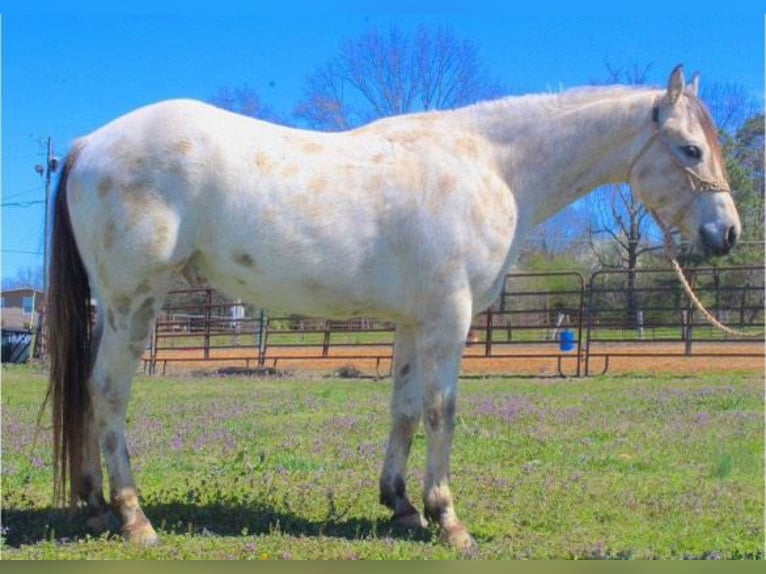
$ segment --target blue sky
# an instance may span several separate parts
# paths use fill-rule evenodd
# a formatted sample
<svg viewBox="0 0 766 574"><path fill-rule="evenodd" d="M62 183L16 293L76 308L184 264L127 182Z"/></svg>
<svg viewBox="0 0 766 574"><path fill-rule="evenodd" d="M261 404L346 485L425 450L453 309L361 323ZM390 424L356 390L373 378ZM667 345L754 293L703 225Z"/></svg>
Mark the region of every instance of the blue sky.
<svg viewBox="0 0 766 574"><path fill-rule="evenodd" d="M490 72L514 93L552 91L605 80L607 60L617 66L650 65L650 82L663 85L672 67L683 62L688 72L700 70L704 81L740 84L763 106L764 82L764 18L762 13L665 13L650 6L637 14L557 12L545 13L504 12L435 14L329 13L324 2L324 12L283 14L233 14L137 15L101 14L5 13L2 17L2 277L14 277L21 268L42 265L44 206L44 182L33 168L45 158L44 139L52 136L56 155L63 156L73 140L117 116L146 103L173 97L211 98L220 87L251 86L278 114L289 115L301 96L306 76L337 53L341 41L374 26L385 28L394 23L406 29L420 23L449 25L457 35L475 41Z"/></svg>

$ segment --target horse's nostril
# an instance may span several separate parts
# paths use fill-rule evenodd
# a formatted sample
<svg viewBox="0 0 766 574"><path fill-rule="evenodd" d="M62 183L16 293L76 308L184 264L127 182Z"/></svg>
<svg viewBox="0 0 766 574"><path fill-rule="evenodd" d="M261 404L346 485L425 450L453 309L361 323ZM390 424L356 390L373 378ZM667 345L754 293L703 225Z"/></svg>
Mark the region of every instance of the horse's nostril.
<svg viewBox="0 0 766 574"><path fill-rule="evenodd" d="M738 234L737 230L735 226L732 226L728 228L725 241L730 248L735 245L738 238Z"/></svg>
<svg viewBox="0 0 766 574"><path fill-rule="evenodd" d="M736 226L723 226L713 223L702 224L699 231L703 248L707 255L719 256L728 254L734 246L738 237L738 230Z"/></svg>

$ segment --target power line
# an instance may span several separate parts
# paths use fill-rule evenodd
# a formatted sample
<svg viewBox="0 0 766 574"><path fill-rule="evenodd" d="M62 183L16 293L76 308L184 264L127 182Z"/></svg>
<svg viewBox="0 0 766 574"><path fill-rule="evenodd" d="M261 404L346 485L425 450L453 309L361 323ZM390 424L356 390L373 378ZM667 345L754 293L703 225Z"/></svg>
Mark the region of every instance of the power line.
<svg viewBox="0 0 766 574"><path fill-rule="evenodd" d="M31 200L33 201L21 202L9 202L0 204L0 207L5 208L11 208L15 207L22 208L30 207L34 205L45 204L47 200Z"/></svg>
<svg viewBox="0 0 766 574"><path fill-rule="evenodd" d="M59 162L58 158L54 156L52 137L47 137L47 150L45 166L36 166L36 171L41 174L45 174L45 208L44 219L43 242L43 257L45 263L43 267L43 281L44 289L47 293L48 286L47 267L48 256L49 232L49 207L51 180L51 175L58 170Z"/></svg>
<svg viewBox="0 0 766 574"><path fill-rule="evenodd" d="M15 199L20 196L32 193L38 193L43 190L43 186L38 185L33 188L30 188L26 190L14 193L9 195L6 195L2 198L7 201L13 199Z"/></svg>
<svg viewBox="0 0 766 574"><path fill-rule="evenodd" d="M5 253L19 254L36 255L42 255L44 254L40 251L22 250L14 249L1 249L0 252Z"/></svg>

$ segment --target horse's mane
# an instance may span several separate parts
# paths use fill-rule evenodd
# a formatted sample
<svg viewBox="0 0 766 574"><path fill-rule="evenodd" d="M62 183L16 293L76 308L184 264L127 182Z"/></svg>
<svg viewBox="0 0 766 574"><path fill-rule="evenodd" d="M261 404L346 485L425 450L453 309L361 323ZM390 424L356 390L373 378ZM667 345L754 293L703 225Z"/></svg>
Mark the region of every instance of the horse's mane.
<svg viewBox="0 0 766 574"><path fill-rule="evenodd" d="M615 85L601 86L596 85L578 87L556 92L551 91L531 94L505 96L497 99L479 102L453 111L458 114L465 112L470 116L500 113L507 118L537 116L541 114L550 115L568 111L595 102L621 98L629 94L639 94L660 89L653 86L641 85Z"/></svg>

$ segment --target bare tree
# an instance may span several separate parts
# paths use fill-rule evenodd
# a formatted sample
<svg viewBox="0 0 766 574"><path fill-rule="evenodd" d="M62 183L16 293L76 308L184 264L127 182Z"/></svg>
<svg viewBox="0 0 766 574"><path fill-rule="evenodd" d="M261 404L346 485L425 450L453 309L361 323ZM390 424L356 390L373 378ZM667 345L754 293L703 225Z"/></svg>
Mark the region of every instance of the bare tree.
<svg viewBox="0 0 766 574"><path fill-rule="evenodd" d="M703 77L700 89L700 97L707 105L718 129L722 132L734 133L750 118L758 112L759 107L753 96L740 84L720 82L705 82Z"/></svg>
<svg viewBox="0 0 766 574"><path fill-rule="evenodd" d="M295 108L295 115L316 129L333 130L349 129L377 118L409 112L456 107L500 95L499 84L491 79L482 66L476 45L471 41L459 38L448 28L429 29L421 25L414 34L410 35L393 26L386 33L373 29L343 42L338 55L319 68L308 78L303 99Z"/></svg>
<svg viewBox="0 0 766 574"><path fill-rule="evenodd" d="M639 259L642 255L662 249L662 241L652 232L653 226L649 212L634 196L628 186L621 185L607 187L598 192L591 204L593 208L588 225L588 235L590 239L592 251L603 269L626 269L626 319L630 325L636 319L639 308L636 292L636 271L639 266ZM600 239L606 238L607 242Z"/></svg>
<svg viewBox="0 0 766 574"><path fill-rule="evenodd" d="M619 67L615 62L606 61L605 65L607 72L605 81L598 81L593 83L598 84L614 84L624 82L635 84L645 84L650 76L652 64L643 65L633 62Z"/></svg>
<svg viewBox="0 0 766 574"><path fill-rule="evenodd" d="M2 288L5 290L19 288L31 288L41 290L43 289L43 270L42 266L26 266L18 269L15 276L11 277L2 278Z"/></svg>
<svg viewBox="0 0 766 574"><path fill-rule="evenodd" d="M264 103L258 92L246 84L238 87L223 87L219 88L215 95L208 99L208 103L227 110L247 116L266 120L287 125L290 123L286 118L282 117L274 111L272 107Z"/></svg>

